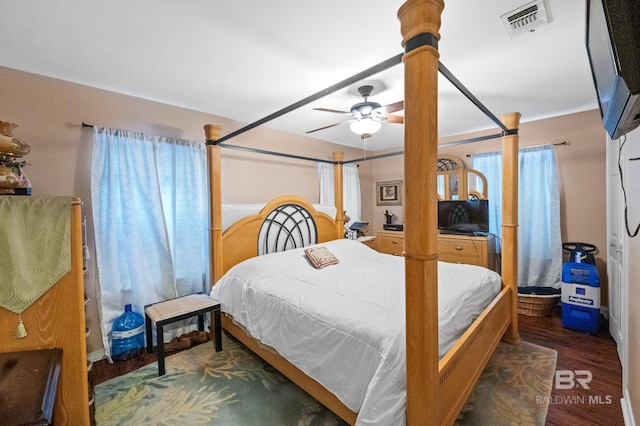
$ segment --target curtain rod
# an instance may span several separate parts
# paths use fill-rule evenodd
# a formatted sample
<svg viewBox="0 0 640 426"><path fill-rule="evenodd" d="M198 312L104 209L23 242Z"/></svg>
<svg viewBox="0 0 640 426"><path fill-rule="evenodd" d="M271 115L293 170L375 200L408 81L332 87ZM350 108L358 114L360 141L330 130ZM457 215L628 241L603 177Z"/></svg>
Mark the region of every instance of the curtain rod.
<svg viewBox="0 0 640 426"><path fill-rule="evenodd" d="M302 160L334 164L338 164L342 162L336 162L332 160L319 159L310 157L302 156L271 151L247 147L238 146L226 144L218 143L223 148L233 149L255 153L264 154ZM94 128L94 125L83 122L82 121L81 128Z"/></svg>
<svg viewBox="0 0 640 426"><path fill-rule="evenodd" d="M552 143L549 145L558 146L563 146L568 145L568 142L566 141L561 141L563 142ZM532 148L544 146L550 144L538 144L540 145L525 146L521 148Z"/></svg>
<svg viewBox="0 0 640 426"><path fill-rule="evenodd" d="M206 141L209 143L218 145L223 148L232 149L248 152L269 155L278 156L288 158L332 164L347 164L395 156L404 154L404 151L399 151L360 158L339 162L331 160L321 159L278 152L234 145L219 143L223 138L216 141ZM471 143L484 140L502 137L502 134L495 134L491 135L461 140L439 145L438 148L447 147L462 144ZM94 125L82 122L82 128L93 128ZM566 142L562 142L561 144L566 144Z"/></svg>

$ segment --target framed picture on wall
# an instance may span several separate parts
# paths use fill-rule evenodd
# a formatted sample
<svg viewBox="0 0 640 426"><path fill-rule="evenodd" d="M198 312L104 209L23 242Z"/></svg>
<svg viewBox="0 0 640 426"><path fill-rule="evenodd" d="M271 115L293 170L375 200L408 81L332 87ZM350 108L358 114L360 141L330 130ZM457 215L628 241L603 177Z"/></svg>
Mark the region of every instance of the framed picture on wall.
<svg viewBox="0 0 640 426"><path fill-rule="evenodd" d="M376 182L376 194L377 205L380 206L402 205L402 188L403 180L398 180L394 181Z"/></svg>

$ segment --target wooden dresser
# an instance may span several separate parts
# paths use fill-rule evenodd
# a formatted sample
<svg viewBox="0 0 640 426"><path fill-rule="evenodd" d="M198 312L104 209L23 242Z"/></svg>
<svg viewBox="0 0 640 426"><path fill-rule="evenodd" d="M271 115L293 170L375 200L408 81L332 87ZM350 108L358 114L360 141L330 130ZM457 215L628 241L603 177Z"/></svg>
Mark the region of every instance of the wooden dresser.
<svg viewBox="0 0 640 426"><path fill-rule="evenodd" d="M22 316L28 333L26 337L18 339L13 336L19 316L0 307L0 352L11 352L58 348L62 349L62 360L57 394L53 411L56 425L66 425L81 426L90 424L86 347L86 332L84 302L84 285L82 259L81 205L79 200L73 200L71 216L71 270L65 275L42 296L23 312Z"/></svg>
<svg viewBox="0 0 640 426"><path fill-rule="evenodd" d="M495 260L495 239L493 235L485 236L473 236L446 234L439 234L437 244L439 255L439 260L447 262L456 263L472 264L482 266L494 270L496 269ZM404 232L394 231L378 231L377 236L378 245L377 250L383 253L395 255L402 255L404 248Z"/></svg>

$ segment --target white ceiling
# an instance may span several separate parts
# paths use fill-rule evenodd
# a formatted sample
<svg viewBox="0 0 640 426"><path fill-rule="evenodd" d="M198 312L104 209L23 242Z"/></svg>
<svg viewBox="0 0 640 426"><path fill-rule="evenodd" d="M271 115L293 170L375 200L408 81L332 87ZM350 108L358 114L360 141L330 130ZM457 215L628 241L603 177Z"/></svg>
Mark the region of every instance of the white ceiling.
<svg viewBox="0 0 640 426"><path fill-rule="evenodd" d="M166 0L77 0L43 1L1 0L0 29L0 65L251 123L402 52L399 22L396 16L402 0L328 0L313 2L290 0L192 0L185 2ZM467 1L445 1L439 49L442 63L496 115L519 110L524 122L598 107L584 44L585 0L545 0L551 23L510 40L498 17L525 4L531 0L501 0ZM311 110L315 107L348 110L352 104L362 101L354 85L266 124L296 134L344 120L345 116ZM445 80L440 79L439 132L441 137L496 127ZM368 79L385 86L368 100L385 104L402 100L402 64ZM402 146L402 125L386 124L367 142L371 150ZM317 138L351 146L361 146L362 141L344 125L312 134Z"/></svg>

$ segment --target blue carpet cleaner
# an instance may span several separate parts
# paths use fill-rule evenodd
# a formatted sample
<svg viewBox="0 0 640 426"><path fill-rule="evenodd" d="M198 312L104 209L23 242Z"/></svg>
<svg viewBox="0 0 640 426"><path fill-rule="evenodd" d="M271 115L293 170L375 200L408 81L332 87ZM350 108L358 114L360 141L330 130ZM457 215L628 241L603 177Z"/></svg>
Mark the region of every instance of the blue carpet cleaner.
<svg viewBox="0 0 640 426"><path fill-rule="evenodd" d="M562 323L563 327L596 335L599 333L600 295L600 281L593 254L597 250L593 244L573 242L563 244L563 249L569 252L569 261L563 264L562 273L561 298L562 312Z"/></svg>

